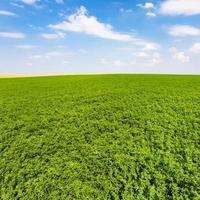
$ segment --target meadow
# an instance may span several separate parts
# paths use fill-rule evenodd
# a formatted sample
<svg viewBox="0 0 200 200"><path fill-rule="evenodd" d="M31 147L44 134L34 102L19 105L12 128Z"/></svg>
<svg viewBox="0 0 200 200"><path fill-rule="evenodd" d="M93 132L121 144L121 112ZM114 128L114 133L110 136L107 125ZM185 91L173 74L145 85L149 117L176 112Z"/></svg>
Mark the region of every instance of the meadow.
<svg viewBox="0 0 200 200"><path fill-rule="evenodd" d="M73 200L97 199L102 200L106 199L111 200L173 200L196 200L200 199L200 76L156 75L125 75L95 75L73 76L36 77L0 79L0 199L5 200L34 200L53 199Z"/></svg>

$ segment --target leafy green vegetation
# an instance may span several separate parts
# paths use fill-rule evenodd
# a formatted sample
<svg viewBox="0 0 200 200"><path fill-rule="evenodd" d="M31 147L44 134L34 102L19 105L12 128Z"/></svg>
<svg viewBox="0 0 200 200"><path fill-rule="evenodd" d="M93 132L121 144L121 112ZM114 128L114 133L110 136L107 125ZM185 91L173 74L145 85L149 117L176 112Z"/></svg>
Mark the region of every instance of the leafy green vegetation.
<svg viewBox="0 0 200 200"><path fill-rule="evenodd" d="M94 75L92 76L68 76L0 79L0 195L2 200L13 199L81 199L108 199L141 200L150 199L154 200L173 199L181 200L192 199L196 200L200 199L200 112L200 76L147 75Z"/></svg>

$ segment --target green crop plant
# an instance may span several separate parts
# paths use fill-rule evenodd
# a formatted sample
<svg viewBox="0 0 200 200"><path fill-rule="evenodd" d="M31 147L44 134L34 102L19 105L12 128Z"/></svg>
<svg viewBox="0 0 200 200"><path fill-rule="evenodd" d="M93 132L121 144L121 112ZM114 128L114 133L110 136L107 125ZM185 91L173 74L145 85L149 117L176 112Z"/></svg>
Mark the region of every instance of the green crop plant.
<svg viewBox="0 0 200 200"><path fill-rule="evenodd" d="M150 75L90 75L86 76L67 76L20 78L0 79L0 199L5 200L19 199L26 200L60 199L67 200L103 199L114 200L196 200L200 199L200 76Z"/></svg>

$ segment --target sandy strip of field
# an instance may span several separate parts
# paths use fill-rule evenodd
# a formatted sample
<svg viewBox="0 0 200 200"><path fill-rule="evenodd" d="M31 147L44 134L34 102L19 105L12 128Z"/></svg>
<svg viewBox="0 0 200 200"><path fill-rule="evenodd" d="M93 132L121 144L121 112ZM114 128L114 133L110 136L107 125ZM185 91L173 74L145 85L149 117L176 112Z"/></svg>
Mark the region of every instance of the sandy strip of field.
<svg viewBox="0 0 200 200"><path fill-rule="evenodd" d="M81 74L75 73L77 74L40 74L30 75L26 74L28 75L24 74L0 74L0 78L14 78L29 77L36 77L51 76L65 76L70 75L68 76L73 75L103 75L103 73L79 73Z"/></svg>
<svg viewBox="0 0 200 200"><path fill-rule="evenodd" d="M0 78L10 78L23 77L30 77L34 75L25 75L11 74L0 74Z"/></svg>

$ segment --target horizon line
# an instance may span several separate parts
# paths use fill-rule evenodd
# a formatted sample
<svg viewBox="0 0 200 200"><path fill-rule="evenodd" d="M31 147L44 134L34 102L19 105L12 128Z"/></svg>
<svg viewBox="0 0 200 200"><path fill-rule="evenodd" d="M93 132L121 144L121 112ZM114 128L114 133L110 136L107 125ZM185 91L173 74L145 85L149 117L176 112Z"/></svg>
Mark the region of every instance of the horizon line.
<svg viewBox="0 0 200 200"><path fill-rule="evenodd" d="M45 77L62 76L74 76L95 75L175 75L182 76L180 75L187 76L200 76L200 74L180 73L181 74L177 73L71 73L55 74L1 74L0 72L0 78L17 78L40 77Z"/></svg>

